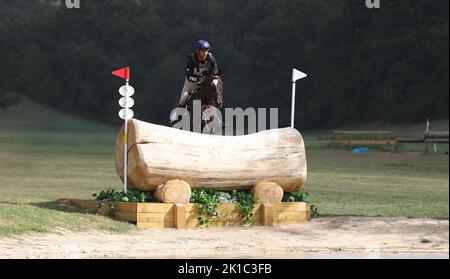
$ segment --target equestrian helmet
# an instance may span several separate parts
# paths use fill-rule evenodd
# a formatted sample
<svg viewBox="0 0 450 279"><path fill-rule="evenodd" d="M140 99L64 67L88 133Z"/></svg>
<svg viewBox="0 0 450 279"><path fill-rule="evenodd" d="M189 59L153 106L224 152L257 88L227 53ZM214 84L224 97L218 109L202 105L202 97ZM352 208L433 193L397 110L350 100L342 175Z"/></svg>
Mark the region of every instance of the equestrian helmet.
<svg viewBox="0 0 450 279"><path fill-rule="evenodd" d="M204 40L200 40L196 42L196 50L208 50L210 49L210 45L208 41Z"/></svg>

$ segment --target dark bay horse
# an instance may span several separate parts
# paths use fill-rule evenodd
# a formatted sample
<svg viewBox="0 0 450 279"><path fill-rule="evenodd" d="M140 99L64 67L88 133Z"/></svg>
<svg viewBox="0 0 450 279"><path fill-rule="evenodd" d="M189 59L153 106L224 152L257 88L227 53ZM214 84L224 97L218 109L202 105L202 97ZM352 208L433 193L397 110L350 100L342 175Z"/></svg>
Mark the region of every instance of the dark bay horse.
<svg viewBox="0 0 450 279"><path fill-rule="evenodd" d="M221 79L219 76L210 74L206 76L200 87L189 96L187 103L187 110L189 111L191 131L194 131L194 121L195 117L201 120L200 131L203 133L214 134L219 131L216 129L222 129L222 120L217 115L217 109L221 109L223 104L223 84ZM200 101L201 104L200 115L194 115L195 111L193 107L194 105L194 101Z"/></svg>

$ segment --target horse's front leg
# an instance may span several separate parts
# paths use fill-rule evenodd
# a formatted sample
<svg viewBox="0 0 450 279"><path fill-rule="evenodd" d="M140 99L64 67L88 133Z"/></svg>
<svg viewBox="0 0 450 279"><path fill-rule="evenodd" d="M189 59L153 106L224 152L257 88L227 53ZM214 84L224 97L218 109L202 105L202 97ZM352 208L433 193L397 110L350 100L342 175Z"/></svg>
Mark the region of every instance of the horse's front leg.
<svg viewBox="0 0 450 279"><path fill-rule="evenodd" d="M214 106L210 105L203 113L203 120L204 125L203 130L202 128L203 133L214 134L216 134L216 131L221 131L221 115L217 115L222 113Z"/></svg>

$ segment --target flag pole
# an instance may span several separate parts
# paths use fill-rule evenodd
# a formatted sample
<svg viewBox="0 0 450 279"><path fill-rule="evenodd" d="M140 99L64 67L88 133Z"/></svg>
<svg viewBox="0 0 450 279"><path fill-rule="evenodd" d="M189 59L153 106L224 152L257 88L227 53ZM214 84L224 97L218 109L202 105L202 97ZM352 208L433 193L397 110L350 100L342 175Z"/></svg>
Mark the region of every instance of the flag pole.
<svg viewBox="0 0 450 279"><path fill-rule="evenodd" d="M294 123L295 107L295 97L296 85L296 81L294 80L292 80L292 97L291 114L291 128L294 128Z"/></svg>
<svg viewBox="0 0 450 279"><path fill-rule="evenodd" d="M124 187L124 192L127 193L127 168L128 168L127 164L128 158L127 159L128 151L128 128L127 109L127 103L128 93L129 79L126 79L125 101L125 114L124 135L124 184L123 189Z"/></svg>
<svg viewBox="0 0 450 279"><path fill-rule="evenodd" d="M291 128L294 128L294 124L295 108L295 103L296 85L296 81L303 78L307 77L307 74L304 73L294 68L292 72L292 95L291 114Z"/></svg>

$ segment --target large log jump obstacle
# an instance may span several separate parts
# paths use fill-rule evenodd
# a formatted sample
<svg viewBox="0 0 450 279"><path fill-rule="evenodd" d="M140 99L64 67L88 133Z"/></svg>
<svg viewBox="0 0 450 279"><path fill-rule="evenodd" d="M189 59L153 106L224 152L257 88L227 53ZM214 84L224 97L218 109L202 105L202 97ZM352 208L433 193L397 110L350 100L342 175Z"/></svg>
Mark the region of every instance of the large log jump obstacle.
<svg viewBox="0 0 450 279"><path fill-rule="evenodd" d="M91 212L135 223L140 228L193 228L204 224L203 204L191 203L191 189L199 188L218 190L250 190L256 201L250 212L235 203L220 203L212 215L220 218L214 222L214 226L242 225L243 220L256 224L268 226L304 223L312 218L312 206L306 202L281 202L285 192L295 192L301 189L306 182L307 174L305 147L301 134L294 128L295 96L295 81L307 75L293 68L293 93L291 115L291 128L274 129L243 136L222 136L196 133L144 122L134 119L132 110L134 89L129 85L129 66L111 73L126 80L126 84L119 89L121 110L118 115L126 121L117 135L115 147L116 170L123 183L125 193L129 188L152 193L157 202L129 202L98 199L94 200L60 199L60 203L86 209Z"/></svg>
<svg viewBox="0 0 450 279"><path fill-rule="evenodd" d="M91 212L135 223L138 228L193 228L201 226L199 218L200 206L195 203L190 203L191 189L202 188L220 190L249 189L258 202L254 205L250 221L260 225L271 226L303 223L311 219L311 204L304 202L281 202L284 192L294 192L300 190L306 182L307 171L304 142L300 133L293 128L275 129L242 136L219 136L194 133L132 119L127 122L128 133L127 156L127 185L129 189L137 189L143 191L151 191L159 203L116 202L112 203L100 203L95 200L60 199L59 202L85 209ZM220 203L217 209L220 219L213 222L212 226L231 226L242 225L241 212L234 203ZM124 181L124 126L116 138L116 167L119 177Z"/></svg>
<svg viewBox="0 0 450 279"><path fill-rule="evenodd" d="M244 136L221 136L200 134L145 122L131 118L128 123L128 188L154 192L154 196L160 201L170 203L178 203L189 202L191 189L202 188L219 190L250 189L254 195L261 202L280 202L283 196L283 192L294 192L300 190L307 180L307 169L304 142L300 133L295 128L288 128L268 130ZM123 168L123 147L124 135L122 126L116 140L116 167L118 175L123 181L124 177Z"/></svg>

